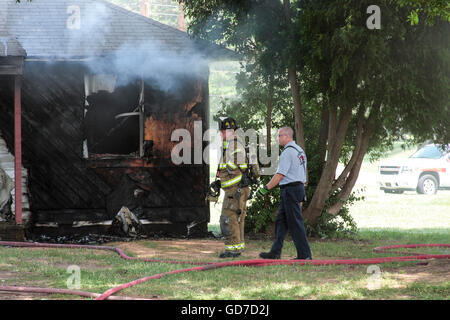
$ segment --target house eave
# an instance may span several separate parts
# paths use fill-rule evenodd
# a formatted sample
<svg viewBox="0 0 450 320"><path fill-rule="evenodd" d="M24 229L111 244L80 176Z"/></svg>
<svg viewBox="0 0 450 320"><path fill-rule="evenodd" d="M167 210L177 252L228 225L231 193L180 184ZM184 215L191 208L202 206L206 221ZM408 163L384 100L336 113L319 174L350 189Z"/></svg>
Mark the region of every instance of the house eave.
<svg viewBox="0 0 450 320"><path fill-rule="evenodd" d="M23 71L24 57L22 56L2 56L4 57L0 57L0 75L23 75Z"/></svg>

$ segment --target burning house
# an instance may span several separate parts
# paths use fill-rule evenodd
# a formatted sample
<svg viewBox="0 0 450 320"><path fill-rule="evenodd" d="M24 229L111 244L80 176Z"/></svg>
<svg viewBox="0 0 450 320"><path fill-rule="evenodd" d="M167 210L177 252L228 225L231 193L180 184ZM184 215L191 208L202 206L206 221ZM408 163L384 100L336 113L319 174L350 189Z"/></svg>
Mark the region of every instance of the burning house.
<svg viewBox="0 0 450 320"><path fill-rule="evenodd" d="M36 0L18 3L14 0L0 0L0 164L15 182L14 202L15 222L33 234L59 235L109 232L113 219L123 206L137 215L146 234L158 233L176 235L187 235L193 232L206 232L209 219L209 207L204 201L209 181L209 166L205 164L174 164L171 160L171 151L178 141L170 141L174 129L186 129L194 135L194 123L201 123L204 132L208 127L208 94L209 59L230 58L228 51L203 42L194 41L183 32L121 8L105 1L79 0Z"/></svg>

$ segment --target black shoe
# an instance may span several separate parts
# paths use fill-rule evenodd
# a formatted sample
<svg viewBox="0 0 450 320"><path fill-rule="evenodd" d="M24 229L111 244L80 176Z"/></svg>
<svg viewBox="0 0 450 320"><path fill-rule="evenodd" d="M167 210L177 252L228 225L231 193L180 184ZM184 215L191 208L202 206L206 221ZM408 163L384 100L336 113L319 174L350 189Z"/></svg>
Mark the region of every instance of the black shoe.
<svg viewBox="0 0 450 320"><path fill-rule="evenodd" d="M241 252L237 252L225 251L226 252L222 252L219 256L219 258L232 258L237 257L241 255Z"/></svg>
<svg viewBox="0 0 450 320"><path fill-rule="evenodd" d="M293 260L312 260L312 258L311 257L303 258L295 257L297 258L290 259Z"/></svg>
<svg viewBox="0 0 450 320"><path fill-rule="evenodd" d="M263 252L259 254L260 257L264 259L280 259L280 255L275 254L271 252Z"/></svg>

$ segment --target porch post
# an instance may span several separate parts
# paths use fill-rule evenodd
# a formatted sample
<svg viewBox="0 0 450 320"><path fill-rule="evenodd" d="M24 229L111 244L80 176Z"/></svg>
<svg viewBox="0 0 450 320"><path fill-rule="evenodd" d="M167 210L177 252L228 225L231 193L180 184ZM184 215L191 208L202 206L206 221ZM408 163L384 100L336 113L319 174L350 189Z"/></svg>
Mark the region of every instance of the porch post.
<svg viewBox="0 0 450 320"><path fill-rule="evenodd" d="M22 140L21 117L21 76L17 74L14 78L14 147L15 151L14 155L15 159L15 218L16 224L22 224Z"/></svg>

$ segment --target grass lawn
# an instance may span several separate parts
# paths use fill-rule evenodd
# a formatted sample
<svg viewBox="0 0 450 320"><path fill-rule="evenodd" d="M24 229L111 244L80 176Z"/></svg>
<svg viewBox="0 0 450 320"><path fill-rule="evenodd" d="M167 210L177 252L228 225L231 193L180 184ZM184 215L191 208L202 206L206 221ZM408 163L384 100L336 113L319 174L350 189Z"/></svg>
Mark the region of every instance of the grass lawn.
<svg viewBox="0 0 450 320"><path fill-rule="evenodd" d="M208 299L215 300L252 299L283 300L308 299L403 300L416 299L427 300L431 299L448 300L450 296L450 260L429 260L372 265L324 266L312 266L230 267L200 272L181 273L145 282L120 292L119 295L165 299ZM365 200L356 203L350 210L359 228L357 236L353 239L309 239L314 259L333 259L372 258L397 255L393 253L375 253L373 247L397 244L440 243L450 244L450 191L440 191L434 196L419 195L413 192L401 194L386 194L376 188L372 177L374 164L365 161L361 179L355 189L364 189ZM81 269L80 290L101 293L113 287L144 277L164 272L191 267L191 265L180 265L123 260L116 254L102 251L50 249L33 249L0 247L0 285L11 285L52 287L66 289L69 276L66 269L73 264ZM248 239L242 259L254 259L260 251L268 251L272 242ZM182 261L195 260L193 243L186 241L185 246L174 250L174 258L180 259L177 255L184 255ZM168 253L169 248L156 240L147 240L139 243L144 249ZM34 295L33 299L84 299L75 296L59 295ZM295 249L291 241L286 241L282 257L288 259L295 256ZM217 231L220 202L212 213L210 229ZM422 253L450 254L450 250L443 248L428 249L411 249ZM207 261L218 261L217 252L202 251ZM222 240L209 239L211 245L222 247ZM9 299L13 294L0 292L0 299ZM141 252L125 249L129 255L137 255Z"/></svg>
<svg viewBox="0 0 450 320"><path fill-rule="evenodd" d="M258 267L231 267L214 270L169 275L160 279L152 280L122 291L118 294L129 296L166 299L206 299L219 300L228 299L266 299L270 300L313 299L447 299L450 295L450 270L448 260L435 260L427 262L408 262L381 264L374 266L361 265L339 266L280 266ZM80 250L6 248L0 247L0 285L13 285L67 288L67 266L76 265L81 268L80 290L101 293L108 289L139 278L191 266L133 261L127 261L112 253ZM374 247L382 245L410 243L450 242L450 235L442 233L438 235L418 232L366 230L361 232L359 240L327 240L311 239L311 246L315 259L371 258L391 255L385 253L381 254L373 252ZM248 241L248 251L259 251L271 245L265 241ZM293 255L295 251L292 243L288 242L285 247L284 256ZM44 299L82 299L75 296L53 295ZM438 248L431 250L419 250L428 253L446 253ZM249 258L244 254L243 259ZM211 260L217 260L216 256Z"/></svg>
<svg viewBox="0 0 450 320"><path fill-rule="evenodd" d="M259 267L230 267L221 269L172 275L156 280L151 280L120 292L120 295L167 299L266 299L271 300L304 299L447 299L450 295L450 265L448 260L434 260L425 262L406 262L382 264L370 267L366 265L340 266L281 266ZM448 211L450 191L443 191L431 197L413 194L385 194L370 185L366 190L366 200L353 205L351 211L360 229L356 240L332 240L310 239L314 259L371 258L396 255L385 253L373 253L373 247L396 244L435 243L450 243L450 228ZM48 249L24 249L0 247L0 285L20 285L67 288L67 266L72 265L81 266L81 290L101 293L112 287L143 277L191 266L131 261L127 261L112 253L99 251ZM249 254L270 249L270 241L249 240L242 259L254 258ZM283 253L283 258L295 257L295 249L291 241L287 241ZM450 250L444 248L418 249L425 253L449 254ZM82 299L74 296L52 295L44 299ZM142 245L158 250L158 242L147 240ZM217 261L217 256L214 252L208 260Z"/></svg>

